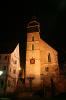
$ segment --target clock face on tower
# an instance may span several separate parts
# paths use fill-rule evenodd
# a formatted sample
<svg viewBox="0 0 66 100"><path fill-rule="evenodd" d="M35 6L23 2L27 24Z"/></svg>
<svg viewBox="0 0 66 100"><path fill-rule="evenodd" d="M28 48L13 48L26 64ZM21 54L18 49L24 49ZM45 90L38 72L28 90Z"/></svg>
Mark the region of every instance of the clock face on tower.
<svg viewBox="0 0 66 100"><path fill-rule="evenodd" d="M30 60L30 64L35 64L35 58L31 58Z"/></svg>

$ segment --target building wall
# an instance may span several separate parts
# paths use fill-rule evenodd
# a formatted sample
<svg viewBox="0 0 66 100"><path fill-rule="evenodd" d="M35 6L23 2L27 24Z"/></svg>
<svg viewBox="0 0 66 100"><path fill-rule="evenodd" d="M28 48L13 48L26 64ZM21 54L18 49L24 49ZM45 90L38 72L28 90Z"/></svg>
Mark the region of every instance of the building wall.
<svg viewBox="0 0 66 100"><path fill-rule="evenodd" d="M18 44L12 53L8 54L0 54L0 72L2 70L3 71L3 75L0 76L0 93L9 92L14 92L14 91L16 87L19 75L20 67L20 61L19 48L19 44ZM3 85L2 86L2 84L3 84Z"/></svg>
<svg viewBox="0 0 66 100"><path fill-rule="evenodd" d="M40 40L40 57L41 61L40 59L41 63L41 74L43 74L45 78L47 75L49 78L53 78L55 82L56 80L56 76L57 78L59 74L59 70L58 59L58 55L57 51L47 44L46 42L41 39ZM48 56L50 53L50 57L51 61L49 63L48 59L49 61ZM48 67L48 71L47 69Z"/></svg>
<svg viewBox="0 0 66 100"><path fill-rule="evenodd" d="M7 83L7 87L6 91L9 92L13 92L16 88L17 83L19 75L20 67L20 61L19 48L19 44L18 44L15 49L10 55L10 61L8 70L8 74Z"/></svg>
<svg viewBox="0 0 66 100"><path fill-rule="evenodd" d="M27 48L26 55L26 78L30 77L29 78L31 77L33 78L37 79L37 83L39 81L39 77L38 80L37 77L37 76L40 77L40 54L39 45L39 41L40 37L38 32L34 32L32 33L28 33L27 36L27 46L26 50ZM31 64L31 59L34 59L35 60L35 64ZM32 45L34 45L34 50L32 50ZM34 41L33 42L32 37L34 37ZM34 81L33 80L33 82L34 82Z"/></svg>

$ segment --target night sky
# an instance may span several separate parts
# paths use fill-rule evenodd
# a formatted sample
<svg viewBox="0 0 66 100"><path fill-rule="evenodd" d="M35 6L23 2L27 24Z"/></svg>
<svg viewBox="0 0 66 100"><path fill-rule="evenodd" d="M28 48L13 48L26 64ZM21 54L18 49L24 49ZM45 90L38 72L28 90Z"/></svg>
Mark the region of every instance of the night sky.
<svg viewBox="0 0 66 100"><path fill-rule="evenodd" d="M15 7L16 11L19 12L17 9L19 8L20 5L21 9L20 7L21 16L12 14L12 17L10 14L10 16L5 14L4 16L0 16L0 25L1 23L0 32L0 52L3 53L12 52L16 46L18 42L20 43L20 47L21 55L23 52L23 56L24 54L26 43L26 27L27 23L31 20L32 16L36 16L37 21L41 22L40 23L40 31L41 29L40 35L43 40L44 40L51 46L57 50L59 54L59 58L62 62L66 60L66 44L65 46L66 40L66 36L65 38L66 30L66 0L43 0L43 2L39 2L38 0L38 2L35 0L35 3L34 0L24 0L23 4L19 3L21 4L18 6L18 2L17 1L17 5L15 4L16 6ZM23 5L25 7L22 7ZM12 5L14 6L14 4ZM21 50L22 49L24 50Z"/></svg>

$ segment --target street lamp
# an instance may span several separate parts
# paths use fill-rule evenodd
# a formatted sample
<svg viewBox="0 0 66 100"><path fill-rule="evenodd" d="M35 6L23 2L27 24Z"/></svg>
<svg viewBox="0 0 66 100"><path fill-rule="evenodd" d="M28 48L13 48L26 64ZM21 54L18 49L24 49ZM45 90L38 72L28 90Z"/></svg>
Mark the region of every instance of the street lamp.
<svg viewBox="0 0 66 100"><path fill-rule="evenodd" d="M0 77L3 73L3 71L0 71Z"/></svg>

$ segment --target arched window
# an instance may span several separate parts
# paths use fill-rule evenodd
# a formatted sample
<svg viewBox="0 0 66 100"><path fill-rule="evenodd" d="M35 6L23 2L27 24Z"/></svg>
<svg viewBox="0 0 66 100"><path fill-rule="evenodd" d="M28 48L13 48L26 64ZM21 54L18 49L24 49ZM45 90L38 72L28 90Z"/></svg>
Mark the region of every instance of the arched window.
<svg viewBox="0 0 66 100"><path fill-rule="evenodd" d="M32 50L34 50L34 44L32 44Z"/></svg>
<svg viewBox="0 0 66 100"><path fill-rule="evenodd" d="M34 36L32 36L32 41L34 41Z"/></svg>
<svg viewBox="0 0 66 100"><path fill-rule="evenodd" d="M51 62L51 56L49 52L48 57L48 62Z"/></svg>

